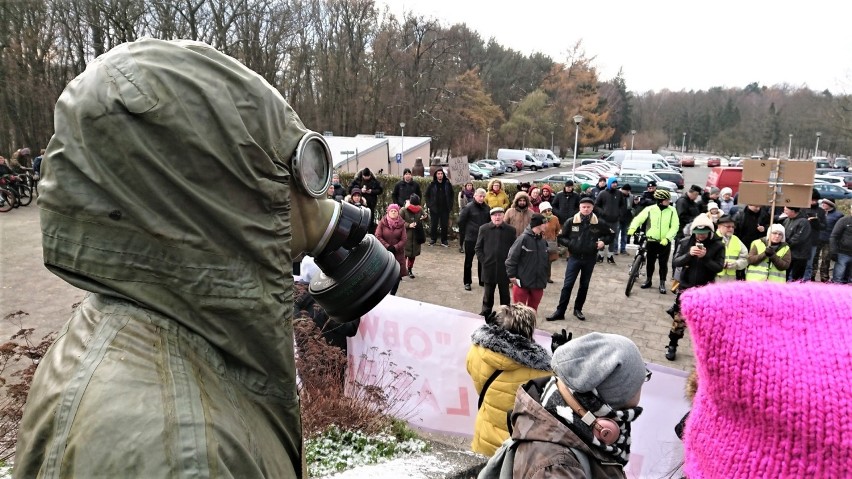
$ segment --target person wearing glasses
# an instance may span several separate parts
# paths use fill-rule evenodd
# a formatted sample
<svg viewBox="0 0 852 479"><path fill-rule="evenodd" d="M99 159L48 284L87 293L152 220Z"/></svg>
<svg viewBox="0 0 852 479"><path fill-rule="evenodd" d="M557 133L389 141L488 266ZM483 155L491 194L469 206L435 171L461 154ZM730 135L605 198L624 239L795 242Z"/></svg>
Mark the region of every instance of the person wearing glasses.
<svg viewBox="0 0 852 479"><path fill-rule="evenodd" d="M771 226L766 237L753 241L750 247L746 277L746 281L766 281L786 283L786 270L790 267L792 258L791 248L785 241L785 228L781 225L776 223Z"/></svg>

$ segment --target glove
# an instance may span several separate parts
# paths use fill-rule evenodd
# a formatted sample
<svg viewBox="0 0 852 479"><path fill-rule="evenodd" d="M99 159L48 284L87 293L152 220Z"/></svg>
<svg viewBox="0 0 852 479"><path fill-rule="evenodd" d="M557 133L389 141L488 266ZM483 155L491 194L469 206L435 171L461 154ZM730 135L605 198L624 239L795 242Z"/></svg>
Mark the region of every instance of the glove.
<svg viewBox="0 0 852 479"><path fill-rule="evenodd" d="M551 346L551 351L554 352L558 347L567 343L572 339L573 333L566 333L566 331L563 327L561 333L553 333L551 336L552 341Z"/></svg>
<svg viewBox="0 0 852 479"><path fill-rule="evenodd" d="M485 319L486 324L495 324L496 320L497 314L496 312L492 311Z"/></svg>
<svg viewBox="0 0 852 479"><path fill-rule="evenodd" d="M666 238L662 238L664 239L661 239L659 243L660 243L661 246L667 246L669 242L670 241Z"/></svg>
<svg viewBox="0 0 852 479"><path fill-rule="evenodd" d="M768 246L765 251L765 253L767 257L771 257L775 255L776 251L774 247L770 246Z"/></svg>
<svg viewBox="0 0 852 479"><path fill-rule="evenodd" d="M396 251L396 247L393 245L389 245L387 248L388 251L392 253L395 253Z"/></svg>

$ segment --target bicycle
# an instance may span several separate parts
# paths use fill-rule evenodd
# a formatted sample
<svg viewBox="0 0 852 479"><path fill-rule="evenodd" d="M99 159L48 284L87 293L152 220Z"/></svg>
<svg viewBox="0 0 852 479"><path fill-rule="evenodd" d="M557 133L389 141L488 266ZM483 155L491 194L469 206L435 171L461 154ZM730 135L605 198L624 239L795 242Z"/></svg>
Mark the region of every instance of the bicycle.
<svg viewBox="0 0 852 479"><path fill-rule="evenodd" d="M0 213L4 213L9 211L13 208L16 201L15 196L11 191L7 190L4 186L0 186Z"/></svg>
<svg viewBox="0 0 852 479"><path fill-rule="evenodd" d="M26 185L25 180L19 178L14 184L11 178L3 177L5 178L0 178L0 189L12 195L13 201L5 200L11 203L12 207L27 206L31 203L33 195L30 187Z"/></svg>
<svg viewBox="0 0 852 479"><path fill-rule="evenodd" d="M37 187L39 178L34 174L34 170L31 168L21 168L25 172L19 175L19 177L24 183L25 185L29 187L32 193L33 197L38 196L38 191Z"/></svg>
<svg viewBox="0 0 852 479"><path fill-rule="evenodd" d="M634 241L638 246L638 250L629 269L629 276L625 291L625 295L629 297L633 286L641 273L646 261L647 252L646 243L646 236L644 232L640 230L634 234Z"/></svg>

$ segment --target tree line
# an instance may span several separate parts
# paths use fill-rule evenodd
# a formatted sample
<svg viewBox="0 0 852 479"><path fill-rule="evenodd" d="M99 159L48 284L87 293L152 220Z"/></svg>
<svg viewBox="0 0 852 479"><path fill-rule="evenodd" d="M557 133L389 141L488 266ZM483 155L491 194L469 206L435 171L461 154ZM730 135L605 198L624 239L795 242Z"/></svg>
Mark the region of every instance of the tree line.
<svg viewBox="0 0 852 479"><path fill-rule="evenodd" d="M755 153L786 155L791 133L793 157L813 155L817 131L821 132L820 152L828 155L848 152L852 121L850 97L785 85L765 86L754 83L741 88L633 93L622 75L602 80L581 42L565 45L565 57L557 60L540 53L526 55L484 38L464 24L449 24L408 11L399 18L372 0L4 0L0 7L0 154L6 155L25 145L35 151L46 146L53 130L53 106L66 85L99 55L122 43L145 37L200 40L234 57L265 78L292 105L309 128L344 136L381 131L399 135L402 121L407 135L433 137L433 150L476 158L485 157L488 142L492 158L497 148L550 147L567 155L575 140L574 115L583 115L578 142L581 147L628 147L656 149L662 145L743 155Z"/></svg>

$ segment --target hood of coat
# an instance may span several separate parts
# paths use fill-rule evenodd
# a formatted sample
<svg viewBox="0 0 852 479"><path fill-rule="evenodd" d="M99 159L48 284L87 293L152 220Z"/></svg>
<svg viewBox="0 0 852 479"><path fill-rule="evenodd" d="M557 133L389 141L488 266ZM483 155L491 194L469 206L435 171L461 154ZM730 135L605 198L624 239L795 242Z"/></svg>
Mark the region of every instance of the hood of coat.
<svg viewBox="0 0 852 479"><path fill-rule="evenodd" d="M710 235L707 239L711 239L717 236L712 232L716 229L712 221L707 214L699 214L692 222L690 228L690 233L694 235L694 230L699 227L705 227L710 229Z"/></svg>
<svg viewBox="0 0 852 479"><path fill-rule="evenodd" d="M520 335L512 333L496 325L486 324L475 330L471 337L472 343L507 357L519 364L535 369L547 371L551 370L551 355L539 344Z"/></svg>
<svg viewBox="0 0 852 479"><path fill-rule="evenodd" d="M530 203L530 198L528 194L522 191L520 191L515 194L511 207L514 208L518 208L517 203L520 198L526 199L527 203L527 207L529 207Z"/></svg>
<svg viewBox="0 0 852 479"><path fill-rule="evenodd" d="M55 274L78 288L128 300L173 319L221 350L231 363L260 373L259 383L292 379L293 336L291 323L284 320L292 314L293 292L290 207L290 159L306 129L286 100L259 75L208 45L199 42L145 39L121 45L96 59L64 90L55 107L56 129L48 147L39 201L45 265Z"/></svg>

